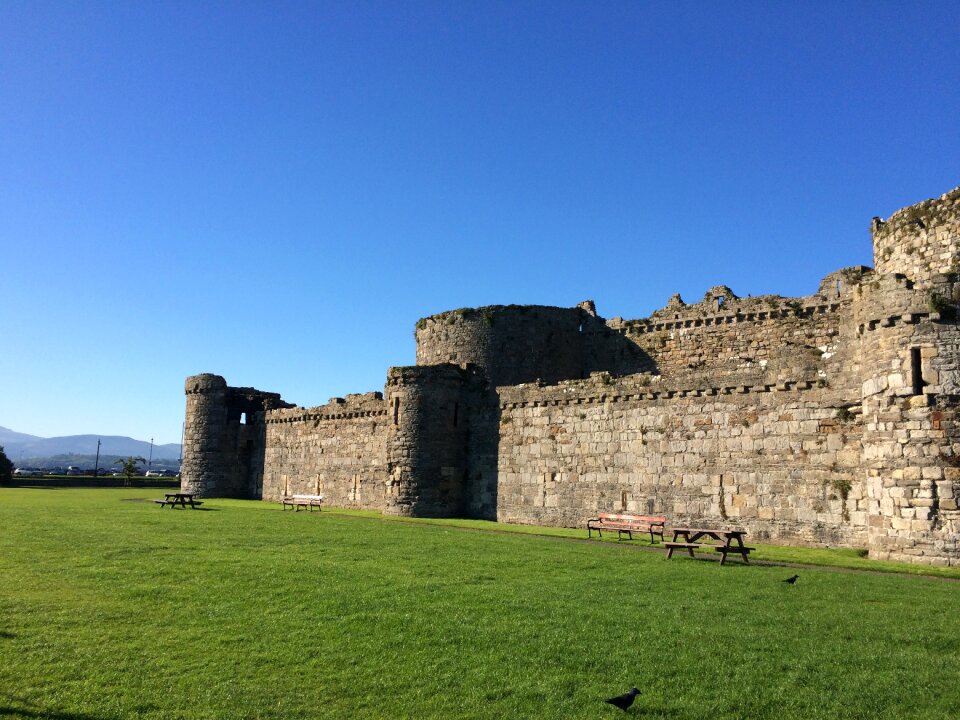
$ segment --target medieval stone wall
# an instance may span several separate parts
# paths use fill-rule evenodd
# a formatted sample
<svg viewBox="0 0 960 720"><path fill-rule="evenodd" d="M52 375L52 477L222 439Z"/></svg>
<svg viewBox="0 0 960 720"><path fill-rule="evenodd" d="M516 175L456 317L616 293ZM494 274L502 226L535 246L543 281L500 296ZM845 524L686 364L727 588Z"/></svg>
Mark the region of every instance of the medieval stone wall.
<svg viewBox="0 0 960 720"><path fill-rule="evenodd" d="M265 417L265 441L262 497L269 500L278 500L285 495L304 494L322 494L327 504L340 507L382 509L386 503L387 475L386 452L389 418L387 406L381 393L376 392L333 399L325 406L274 410Z"/></svg>
<svg viewBox="0 0 960 720"><path fill-rule="evenodd" d="M755 539L769 538L798 543L865 544L867 523L864 484L856 471L860 460L860 424L846 413L846 401L810 380L777 384L695 387L643 377L616 379L600 376L550 387L500 388L498 520L578 527L600 510L666 514L671 523L745 527Z"/></svg>
<svg viewBox="0 0 960 720"><path fill-rule="evenodd" d="M841 334L850 330L843 325L849 321L850 308L857 286L847 281L862 278L865 269L851 268L829 276L821 285L821 293L796 299L773 296L738 298L726 287L713 288L700 303L687 305L676 295L664 310L658 311L648 318L627 321L616 318L606 323L652 358L658 373L667 376L692 370L701 370L708 374L733 366L743 368L754 366L778 371L784 378L815 367L824 381L847 383L854 387L858 384L849 372L849 358L843 358Z"/></svg>
<svg viewBox="0 0 960 720"><path fill-rule="evenodd" d="M860 467L866 477L870 511L868 541L872 557L947 565L960 557L958 537L960 530L960 428L957 423L958 359L960 330L954 321L945 322L939 315L921 311L925 294L901 282L864 287L862 304L858 304L859 315L880 315L859 325L859 354L862 359L862 414L864 429ZM876 309L887 311L893 303L907 310L893 316ZM890 301L893 294L901 295L899 303Z"/></svg>

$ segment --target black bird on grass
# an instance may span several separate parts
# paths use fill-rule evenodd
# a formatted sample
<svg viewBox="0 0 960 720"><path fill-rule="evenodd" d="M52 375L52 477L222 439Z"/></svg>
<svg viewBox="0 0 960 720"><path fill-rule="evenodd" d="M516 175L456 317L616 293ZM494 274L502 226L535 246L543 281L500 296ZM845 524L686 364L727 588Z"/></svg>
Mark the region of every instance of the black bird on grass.
<svg viewBox="0 0 960 720"><path fill-rule="evenodd" d="M640 690L635 687L623 694L605 701L606 703L614 705L622 710L626 711L633 703L636 696L640 694Z"/></svg>
<svg viewBox="0 0 960 720"><path fill-rule="evenodd" d="M799 577L798 575L794 575L782 581L783 582L787 583L792 585L795 584Z"/></svg>

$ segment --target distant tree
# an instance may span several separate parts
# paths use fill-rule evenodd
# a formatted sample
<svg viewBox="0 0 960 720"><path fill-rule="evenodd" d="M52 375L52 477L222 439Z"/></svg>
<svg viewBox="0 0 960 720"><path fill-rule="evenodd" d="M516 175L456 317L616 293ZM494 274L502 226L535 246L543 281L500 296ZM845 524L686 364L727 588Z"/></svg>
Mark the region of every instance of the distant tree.
<svg viewBox="0 0 960 720"><path fill-rule="evenodd" d="M12 482L12 475L14 467L13 463L9 459L6 455L2 446L0 446L0 484L8 484Z"/></svg>
<svg viewBox="0 0 960 720"><path fill-rule="evenodd" d="M125 459L119 458L112 464L121 466L120 469L125 478L125 486L129 486L133 477L137 472L137 465L143 463L147 463L145 458L131 456Z"/></svg>

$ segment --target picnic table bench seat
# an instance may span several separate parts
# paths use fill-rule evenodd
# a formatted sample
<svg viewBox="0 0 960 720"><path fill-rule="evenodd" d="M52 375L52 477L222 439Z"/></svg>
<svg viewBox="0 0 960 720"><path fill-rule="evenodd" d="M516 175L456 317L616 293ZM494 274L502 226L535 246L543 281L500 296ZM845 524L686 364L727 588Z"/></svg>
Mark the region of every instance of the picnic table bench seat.
<svg viewBox="0 0 960 720"><path fill-rule="evenodd" d="M694 555L693 550L703 548L703 543L689 542L680 542L670 541L668 542L664 542L664 547L667 548L667 559L671 558L674 550L679 549L686 549L692 558Z"/></svg>
<svg viewBox="0 0 960 720"><path fill-rule="evenodd" d="M611 531L617 530L619 540L625 532L631 540L633 532L640 532L649 533L651 543L655 542L654 536L658 534L662 542L666 518L662 516L651 516L613 513L599 513L598 517L587 520L588 538L592 538L592 532L597 531L600 538L604 530Z"/></svg>
<svg viewBox="0 0 960 720"><path fill-rule="evenodd" d="M162 507L169 505L172 509L178 506L185 509L188 504L192 509L201 506L203 502L194 498L193 494L187 493L167 493L164 499L156 499L152 501Z"/></svg>
<svg viewBox="0 0 960 720"><path fill-rule="evenodd" d="M307 507L311 513L315 506L320 511L323 499L323 495L291 495L283 497L281 501L282 505L282 509L286 509L289 505L294 511L298 511L300 507Z"/></svg>
<svg viewBox="0 0 960 720"><path fill-rule="evenodd" d="M739 554L743 556L744 560L747 560L747 555L757 548L742 546L744 547L738 547L732 545L728 547L722 546L715 546L716 551L724 554L724 556L729 553L734 554Z"/></svg>

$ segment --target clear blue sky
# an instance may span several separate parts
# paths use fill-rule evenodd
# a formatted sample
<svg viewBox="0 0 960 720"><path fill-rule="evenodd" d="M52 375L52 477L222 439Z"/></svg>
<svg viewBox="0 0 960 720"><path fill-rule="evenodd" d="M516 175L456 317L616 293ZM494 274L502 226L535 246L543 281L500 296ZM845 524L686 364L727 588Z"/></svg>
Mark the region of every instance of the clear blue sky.
<svg viewBox="0 0 960 720"><path fill-rule="evenodd" d="M676 292L692 302L721 282L740 294L810 295L822 276L843 266L871 263L869 220L960 185L960 4L944 2L661 2L258 2L106 3L3 0L0 11L0 425L39 436L94 433L179 442L185 375L221 373L230 383L274 391L301 405L323 404L331 396L382 389L387 366L414 364L413 328L417 318L456 307L516 303L570 306L590 297L605 317L645 318Z"/></svg>

